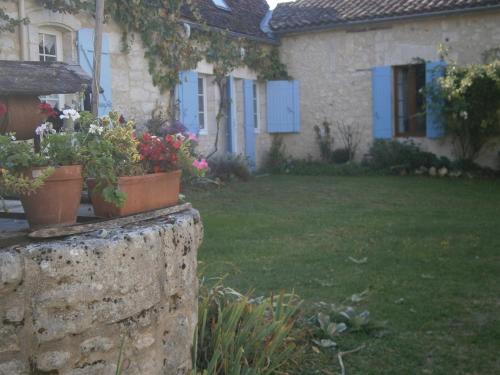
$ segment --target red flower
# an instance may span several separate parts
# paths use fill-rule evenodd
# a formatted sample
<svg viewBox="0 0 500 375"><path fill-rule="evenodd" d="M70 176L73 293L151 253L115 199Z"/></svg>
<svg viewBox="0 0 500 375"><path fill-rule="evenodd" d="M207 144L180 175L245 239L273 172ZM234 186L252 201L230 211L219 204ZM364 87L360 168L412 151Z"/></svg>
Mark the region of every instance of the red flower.
<svg viewBox="0 0 500 375"><path fill-rule="evenodd" d="M44 102L39 104L39 108L42 115L46 116L47 118L54 117L57 115L53 108L49 103Z"/></svg>
<svg viewBox="0 0 500 375"><path fill-rule="evenodd" d="M0 117L4 116L8 111L7 105L2 102L0 102Z"/></svg>

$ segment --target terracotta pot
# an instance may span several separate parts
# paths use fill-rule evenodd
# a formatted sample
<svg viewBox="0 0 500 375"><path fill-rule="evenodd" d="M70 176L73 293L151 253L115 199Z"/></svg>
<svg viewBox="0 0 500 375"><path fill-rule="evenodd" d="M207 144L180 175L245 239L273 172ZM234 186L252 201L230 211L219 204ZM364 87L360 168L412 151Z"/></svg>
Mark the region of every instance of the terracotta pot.
<svg viewBox="0 0 500 375"><path fill-rule="evenodd" d="M79 208L83 183L82 168L79 164L72 166L64 166L56 168L54 172L36 192L28 196L21 196L21 200L26 216L31 228L34 229L42 227L70 225L76 223L77 214ZM28 176L32 178L37 176L43 168L34 168L28 172Z"/></svg>
<svg viewBox="0 0 500 375"><path fill-rule="evenodd" d="M7 106L8 111L1 122L0 133L4 133L15 132L17 140L25 140L35 138L35 131L36 127L45 120L39 109L40 100L36 97L26 96L14 96L1 99Z"/></svg>
<svg viewBox="0 0 500 375"><path fill-rule="evenodd" d="M178 203L178 199L180 188L181 170L176 170L178 171L150 174L141 176L121 177L118 180L118 188L127 195L126 201L123 207L118 207L105 201L101 194L93 191L95 184L95 180L90 178L87 182L90 191L90 195L95 215L99 217L109 218L125 216L153 210L172 206Z"/></svg>

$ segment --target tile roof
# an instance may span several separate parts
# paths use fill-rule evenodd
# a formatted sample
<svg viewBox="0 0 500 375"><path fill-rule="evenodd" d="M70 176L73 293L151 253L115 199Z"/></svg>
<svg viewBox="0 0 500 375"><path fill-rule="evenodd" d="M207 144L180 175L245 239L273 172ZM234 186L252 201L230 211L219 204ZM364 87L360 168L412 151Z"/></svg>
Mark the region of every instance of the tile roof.
<svg viewBox="0 0 500 375"><path fill-rule="evenodd" d="M229 6L230 10L226 10L216 7L212 0L194 0L193 2L198 9L203 19L208 25L219 28L228 30L234 33L241 34L247 36L271 41L272 39L265 33L260 28L261 21L269 10L266 0L225 0L226 4ZM185 18L192 19L192 17L188 12L184 12Z"/></svg>
<svg viewBox="0 0 500 375"><path fill-rule="evenodd" d="M279 4L273 13L270 26L273 31L282 32L346 25L359 22L372 22L377 20L424 15L440 12L467 10L492 7L500 8L500 0L296 0L298 1Z"/></svg>

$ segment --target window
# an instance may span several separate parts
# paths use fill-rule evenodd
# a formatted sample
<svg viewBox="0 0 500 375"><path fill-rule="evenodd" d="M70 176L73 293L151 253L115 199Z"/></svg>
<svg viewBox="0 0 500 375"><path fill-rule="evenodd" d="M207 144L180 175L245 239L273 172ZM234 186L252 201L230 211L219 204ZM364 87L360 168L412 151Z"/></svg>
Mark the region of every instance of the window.
<svg viewBox="0 0 500 375"><path fill-rule="evenodd" d="M198 108L199 112L198 114L199 128L200 132L205 133L206 133L206 87L205 82L206 82L204 78L198 78Z"/></svg>
<svg viewBox="0 0 500 375"><path fill-rule="evenodd" d="M259 111L258 92L258 86L256 82L254 82L253 85L253 105L254 123L254 127L256 132L258 131L259 127Z"/></svg>
<svg viewBox="0 0 500 375"><path fill-rule="evenodd" d="M45 30L41 29L38 35L39 47L39 61L44 62L51 62L62 61L62 34L56 31L50 30ZM48 103L52 106L61 109L64 107L64 95L54 94L40 97L40 100Z"/></svg>
<svg viewBox="0 0 500 375"><path fill-rule="evenodd" d="M216 7L229 11L230 9L230 8L225 1L226 0L212 0L212 1Z"/></svg>
<svg viewBox="0 0 500 375"><path fill-rule="evenodd" d="M424 112L425 101L424 96L421 91L425 86L425 64L398 66L394 68L394 99L395 103L394 107L395 129L396 136L406 137L410 136L421 137L426 135L426 118Z"/></svg>

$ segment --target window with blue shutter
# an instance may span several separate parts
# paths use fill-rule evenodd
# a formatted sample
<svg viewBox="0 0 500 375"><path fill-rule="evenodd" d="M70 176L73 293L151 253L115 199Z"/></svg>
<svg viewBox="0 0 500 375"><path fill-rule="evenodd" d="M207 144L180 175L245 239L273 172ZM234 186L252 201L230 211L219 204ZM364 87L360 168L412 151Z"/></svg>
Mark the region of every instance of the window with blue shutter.
<svg viewBox="0 0 500 375"><path fill-rule="evenodd" d="M301 123L300 102L300 89L298 81L267 81L267 125L269 133L296 133L300 132Z"/></svg>
<svg viewBox="0 0 500 375"><path fill-rule="evenodd" d="M199 118L200 109L199 106L199 88L198 73L194 71L185 71L180 73L180 83L177 89L177 92L179 104L179 119L188 130L193 133L198 134L200 125Z"/></svg>
<svg viewBox="0 0 500 375"><path fill-rule="evenodd" d="M427 119L427 134L426 134L428 138L441 138L444 134L440 119L440 117L436 103L431 103L429 97L427 104L427 111L426 115ZM445 72L446 63L443 61L436 62L430 62L426 64L426 85L430 88L434 84L436 79L440 77L444 76Z"/></svg>
<svg viewBox="0 0 500 375"><path fill-rule="evenodd" d="M392 87L393 83L392 76L392 66L384 66L382 67L374 67L372 73L372 92L373 114L373 134L375 139L388 139L392 138L393 133L392 129L393 125Z"/></svg>
<svg viewBox="0 0 500 375"><path fill-rule="evenodd" d="M107 115L112 109L112 97L111 74L110 58L109 39L107 34L103 34L102 46L101 67L100 87L104 91L99 94L99 107L98 112L99 116ZM78 54L80 64L83 70L92 76L93 74L94 33L94 29L80 29L78 32Z"/></svg>
<svg viewBox="0 0 500 375"><path fill-rule="evenodd" d="M252 167L255 167L256 163L255 138L256 118L256 85L254 81L250 80L244 80L243 84L244 86L244 122L245 144L245 153L250 161Z"/></svg>

